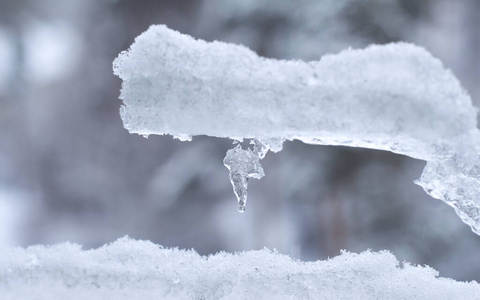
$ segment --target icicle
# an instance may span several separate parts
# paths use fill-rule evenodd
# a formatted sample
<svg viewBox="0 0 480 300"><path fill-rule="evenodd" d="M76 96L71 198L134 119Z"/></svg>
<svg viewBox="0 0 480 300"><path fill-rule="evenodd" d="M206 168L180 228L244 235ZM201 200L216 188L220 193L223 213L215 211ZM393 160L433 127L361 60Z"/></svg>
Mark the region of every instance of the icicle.
<svg viewBox="0 0 480 300"><path fill-rule="evenodd" d="M234 173L230 172L230 174L229 178L233 186L234 192L236 196L238 201L238 205L237 210L242 214L245 210L247 198L248 178L245 176L239 173Z"/></svg>
<svg viewBox="0 0 480 300"><path fill-rule="evenodd" d="M229 178L238 201L238 211L242 213L245 209L247 197L248 178L254 178L259 179L264 176L264 172L259 160L259 156L250 149L243 150L239 144L235 148L228 150L223 162L224 164L230 171Z"/></svg>
<svg viewBox="0 0 480 300"><path fill-rule="evenodd" d="M255 139L250 142L250 143L254 145L254 151L260 159L263 159L268 151L269 151L269 147L267 145L256 139Z"/></svg>

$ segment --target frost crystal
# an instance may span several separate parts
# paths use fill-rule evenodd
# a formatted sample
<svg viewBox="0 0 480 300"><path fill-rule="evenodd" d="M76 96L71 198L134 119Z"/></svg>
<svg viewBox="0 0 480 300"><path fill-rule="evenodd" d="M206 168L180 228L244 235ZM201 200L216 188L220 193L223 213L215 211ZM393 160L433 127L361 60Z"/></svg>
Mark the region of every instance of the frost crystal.
<svg viewBox="0 0 480 300"><path fill-rule="evenodd" d="M270 148L274 152L281 150L282 141L295 139L312 144L337 145L385 150L427 161L424 173L417 182L431 195L451 205L459 215L476 233L480 235L480 134L476 126L476 109L472 106L470 98L450 71L446 70L441 63L424 49L407 43L397 43L379 46L374 45L362 50L346 50L336 55L326 55L319 61L308 62L267 59L260 57L246 47L218 42L208 43L177 32L161 25L151 27L137 38L128 51L122 52L114 62L114 73L124 80L120 97L124 102L120 112L126 129L132 133L169 135L186 140L197 134L236 139L253 139L254 151L234 149L226 158L234 188L240 202L245 201L247 181L251 173L240 166L261 166L253 158L253 152L261 159Z"/></svg>
<svg viewBox="0 0 480 300"><path fill-rule="evenodd" d="M0 295L1 300L18 299L119 299L329 299L480 299L480 285L475 282L466 283L438 277L438 272L428 267L414 266L407 263L400 264L393 254L386 251L376 253L368 251L359 254L344 252L340 255L327 261L301 262L269 250L251 251L236 254L222 253L204 257L191 250L166 249L147 241L139 241L123 238L113 243L94 250L85 251L78 245L68 243L46 247L42 246L0 249Z"/></svg>

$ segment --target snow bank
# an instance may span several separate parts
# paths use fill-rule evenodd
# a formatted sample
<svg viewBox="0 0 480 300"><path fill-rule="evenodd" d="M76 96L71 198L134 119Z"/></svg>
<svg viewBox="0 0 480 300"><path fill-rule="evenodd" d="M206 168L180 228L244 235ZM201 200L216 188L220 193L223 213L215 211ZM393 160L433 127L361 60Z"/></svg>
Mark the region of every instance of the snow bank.
<svg viewBox="0 0 480 300"><path fill-rule="evenodd" d="M114 73L124 80L120 97L125 102L120 111L126 130L143 135L156 134L169 134L186 141L195 135L206 135L239 140L252 139L255 146L253 150L237 148L226 157L224 163L230 170L230 178L239 202L239 211L244 209L248 178L261 178L263 174L259 161L268 150L280 151L283 141L296 139L313 144L338 145L385 150L428 161L426 169L418 183L431 195L453 206L464 222L471 226L476 233L480 235L480 164L478 159L480 136L476 126L476 111L469 97L455 77L424 49L410 44L400 43L369 47L363 50L346 50L336 55L326 55L319 61L310 62L274 60L260 57L246 47L218 42L208 43L171 30L164 26L153 26L138 37L128 51L122 52L114 62Z"/></svg>
<svg viewBox="0 0 480 300"><path fill-rule="evenodd" d="M26 249L14 248L0 250L0 299L221 299L409 299L413 298L430 299L480 299L480 286L476 282L464 283L438 277L438 273L429 267L413 266L407 263L399 263L393 255L386 251L376 253L368 251L358 254L346 252L330 260L313 262L298 262L288 257L268 250L252 251L234 254L220 253L206 258L191 250L166 249L146 241L139 241L124 238L95 250L82 251L81 246L69 243L52 246L34 246Z"/></svg>

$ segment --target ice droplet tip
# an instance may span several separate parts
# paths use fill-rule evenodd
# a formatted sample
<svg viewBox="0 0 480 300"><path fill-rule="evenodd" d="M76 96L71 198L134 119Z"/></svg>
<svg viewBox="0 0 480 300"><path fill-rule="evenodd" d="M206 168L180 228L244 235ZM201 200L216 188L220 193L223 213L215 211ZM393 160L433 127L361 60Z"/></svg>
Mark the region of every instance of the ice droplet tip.
<svg viewBox="0 0 480 300"><path fill-rule="evenodd" d="M245 206L241 205L237 205L239 206L237 208L238 212L243 213L245 212Z"/></svg>

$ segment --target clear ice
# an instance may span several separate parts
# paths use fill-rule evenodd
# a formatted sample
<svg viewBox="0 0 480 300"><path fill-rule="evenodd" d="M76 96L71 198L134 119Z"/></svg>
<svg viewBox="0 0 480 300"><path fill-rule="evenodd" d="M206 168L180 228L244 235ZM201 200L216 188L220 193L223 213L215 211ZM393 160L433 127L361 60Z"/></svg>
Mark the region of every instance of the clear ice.
<svg viewBox="0 0 480 300"><path fill-rule="evenodd" d="M259 161L259 155L248 148L244 151L238 143L235 148L228 150L224 159L223 163L229 170L229 178L238 201L238 211L242 213L246 210L245 209L247 198L247 190L249 178L261 179L264 175L264 171Z"/></svg>
<svg viewBox="0 0 480 300"><path fill-rule="evenodd" d="M230 178L239 201L239 210L244 210L248 179L264 176L259 161L269 150L280 151L284 140L299 140L306 143L322 145L337 145L385 150L427 161L422 177L416 181L430 195L447 203L474 232L480 235L480 132L477 128L477 110L455 76L425 49L408 43L395 43L384 45L373 45L361 50L347 49L335 55L325 55L321 60L309 62L279 60L263 58L245 47L216 41L211 43L195 39L161 25L154 25L136 38L130 49L121 53L113 63L114 73L123 80L120 98L124 101L120 111L125 128L130 132L144 135L155 134L161 135L168 134L186 141L197 134L224 138L253 140L253 150L230 149L224 162L230 170Z"/></svg>
<svg viewBox="0 0 480 300"><path fill-rule="evenodd" d="M228 150L223 162L225 166L229 169L229 178L238 202L238 211L242 213L244 212L246 207L248 182L249 178L261 179L264 175L264 172L259 160L263 159L268 151L277 152L282 151L284 139L280 138L271 138L267 139L254 139L249 142L253 145L253 150L247 147L247 150L243 150L237 140L233 142L238 145L233 149Z"/></svg>

